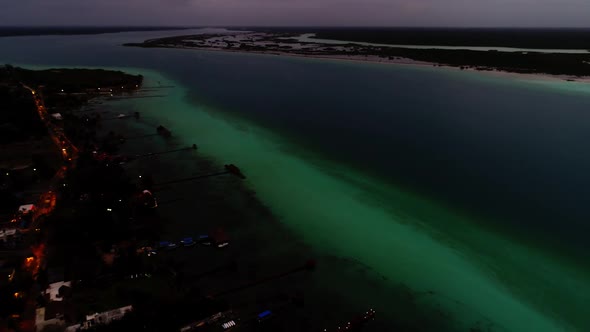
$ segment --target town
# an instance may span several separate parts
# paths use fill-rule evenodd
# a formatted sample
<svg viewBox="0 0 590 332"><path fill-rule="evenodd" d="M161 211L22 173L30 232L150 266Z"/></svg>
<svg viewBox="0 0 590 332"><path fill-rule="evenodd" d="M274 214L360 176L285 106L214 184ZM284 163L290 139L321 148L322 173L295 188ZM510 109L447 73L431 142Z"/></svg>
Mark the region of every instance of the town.
<svg viewBox="0 0 590 332"><path fill-rule="evenodd" d="M305 303L301 293L276 293L264 308L251 305L235 306L227 297L258 287L270 287L268 292L275 292L273 282L313 272L317 263L312 258L250 279L219 283L203 282L211 286L203 289L200 280L233 274L239 263L227 256L232 230L220 226L175 238L162 238L163 217L158 213L160 205L171 204L158 199L158 192L179 183L203 182L213 178L226 177L237 183L247 178L239 167L230 163L223 166L210 165L194 176L160 179L147 172L137 173L132 164L180 153L197 154L198 144L155 152L132 154L121 153L121 149L128 141L151 137L164 141L173 139L173 129L153 124L153 134L131 136L109 130L108 121L142 121L140 112L105 116L93 111L89 103L115 99L151 97L154 91L165 87L143 87L143 77L112 71L76 69L28 70L7 65L0 69L0 89L4 121L3 126L0 188L2 197L0 232L0 302L5 304L0 311L0 329L10 331L112 331L141 329L151 331L288 331L286 320L280 317ZM343 319L340 326L310 328L317 331L358 330L375 317L375 311L369 308L366 312ZM198 271L186 271L187 257L197 252L202 256L216 257L217 265L196 266Z"/></svg>

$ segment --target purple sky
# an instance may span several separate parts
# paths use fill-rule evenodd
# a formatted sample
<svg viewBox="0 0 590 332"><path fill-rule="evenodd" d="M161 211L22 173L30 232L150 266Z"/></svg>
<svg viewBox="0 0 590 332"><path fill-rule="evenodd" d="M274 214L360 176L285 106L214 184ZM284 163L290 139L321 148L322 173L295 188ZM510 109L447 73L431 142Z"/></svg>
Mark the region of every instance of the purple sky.
<svg viewBox="0 0 590 332"><path fill-rule="evenodd" d="M415 26L501 26L590 27L590 0L0 0L0 25L210 25L278 25Z"/></svg>

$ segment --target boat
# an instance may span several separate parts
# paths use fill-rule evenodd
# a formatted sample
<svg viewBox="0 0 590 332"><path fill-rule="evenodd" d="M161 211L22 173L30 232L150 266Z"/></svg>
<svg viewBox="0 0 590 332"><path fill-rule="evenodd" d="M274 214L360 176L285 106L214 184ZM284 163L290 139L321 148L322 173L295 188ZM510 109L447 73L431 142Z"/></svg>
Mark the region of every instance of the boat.
<svg viewBox="0 0 590 332"><path fill-rule="evenodd" d="M180 241L183 246L188 247L193 246L197 243L193 241L192 237L187 237L189 238L184 238L184 239Z"/></svg>
<svg viewBox="0 0 590 332"><path fill-rule="evenodd" d="M237 166L233 164L227 164L224 166L227 172L238 177L239 178L243 180L247 178L245 176Z"/></svg>
<svg viewBox="0 0 590 332"><path fill-rule="evenodd" d="M224 229L220 228L217 228L211 235L212 240L213 238L213 243L219 248L223 248L228 246L229 244L229 238Z"/></svg>
<svg viewBox="0 0 590 332"><path fill-rule="evenodd" d="M210 236L208 235L200 235L198 241L198 243L208 246L210 246L212 244L212 240Z"/></svg>
<svg viewBox="0 0 590 332"><path fill-rule="evenodd" d="M167 241L162 241L158 244L158 248L161 249L169 249L167 250L175 249L179 246L175 243Z"/></svg>
<svg viewBox="0 0 590 332"><path fill-rule="evenodd" d="M164 127L165 126L159 125L157 128L157 133L162 136L166 138L172 137L171 136L171 131Z"/></svg>

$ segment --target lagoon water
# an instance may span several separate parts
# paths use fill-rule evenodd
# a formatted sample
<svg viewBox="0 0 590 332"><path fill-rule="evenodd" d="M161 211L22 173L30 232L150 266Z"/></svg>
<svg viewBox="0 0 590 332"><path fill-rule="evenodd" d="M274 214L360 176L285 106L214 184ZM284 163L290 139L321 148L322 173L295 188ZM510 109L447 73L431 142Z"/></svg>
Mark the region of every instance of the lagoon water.
<svg viewBox="0 0 590 332"><path fill-rule="evenodd" d="M136 109L168 127L185 143L198 142L201 154L217 162L236 162L248 176L247 184L293 235L325 257L339 257L370 271L351 284L325 279L324 284L337 284L342 300L358 306L375 305L381 321L396 319L404 302L389 290L402 284L428 299L411 303L445 313L454 321L450 330L466 331L475 326L496 331L588 331L590 327L590 240L590 155L586 146L590 138L590 86L582 83L523 79L428 67L369 64L260 55L166 49L122 48L122 43L176 34L169 32L139 32L83 36L13 37L0 39L0 62L27 66L87 66L117 68L146 75L146 85L175 85L164 98L132 100ZM324 273L335 279L342 271ZM316 278L323 278L320 267Z"/></svg>

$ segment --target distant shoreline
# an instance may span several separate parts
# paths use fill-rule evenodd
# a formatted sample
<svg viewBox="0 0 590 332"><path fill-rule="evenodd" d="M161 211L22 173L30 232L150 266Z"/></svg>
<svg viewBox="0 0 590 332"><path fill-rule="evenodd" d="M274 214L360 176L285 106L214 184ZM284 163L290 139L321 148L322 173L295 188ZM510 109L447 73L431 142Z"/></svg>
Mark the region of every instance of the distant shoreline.
<svg viewBox="0 0 590 332"><path fill-rule="evenodd" d="M352 55L348 56L344 55L315 55L295 53L271 51L241 50L237 50L218 48L186 47L181 46L158 46L158 48L164 48L194 50L202 51L249 54L281 56L312 59L342 61L389 65L406 65L428 67L436 67L464 71L476 72L484 74L508 77L515 77L539 80L562 81L585 83L590 83L590 75L578 76L561 74L561 75L542 73L523 73L507 71L489 67L483 69L479 69L475 67L463 67L424 61L415 60L408 58L403 58L391 59L374 56ZM125 44L124 46L130 46L141 47L143 46Z"/></svg>
<svg viewBox="0 0 590 332"><path fill-rule="evenodd" d="M132 32L161 31L169 31L194 29L191 27L127 27L122 26L116 27L0 27L0 38L4 37L35 36L66 35L93 35L113 33Z"/></svg>
<svg viewBox="0 0 590 332"><path fill-rule="evenodd" d="M381 44L361 43L332 40L315 40L306 34L287 32L251 31L237 31L223 30L221 31L205 31L201 33L150 39L137 43L127 43L122 45L127 46L150 48L175 48L264 54L301 57L381 63L423 65L451 67L466 70L486 71L549 76L570 81L590 79L590 53L573 53L518 51L511 51L455 49L419 48L394 47Z"/></svg>

